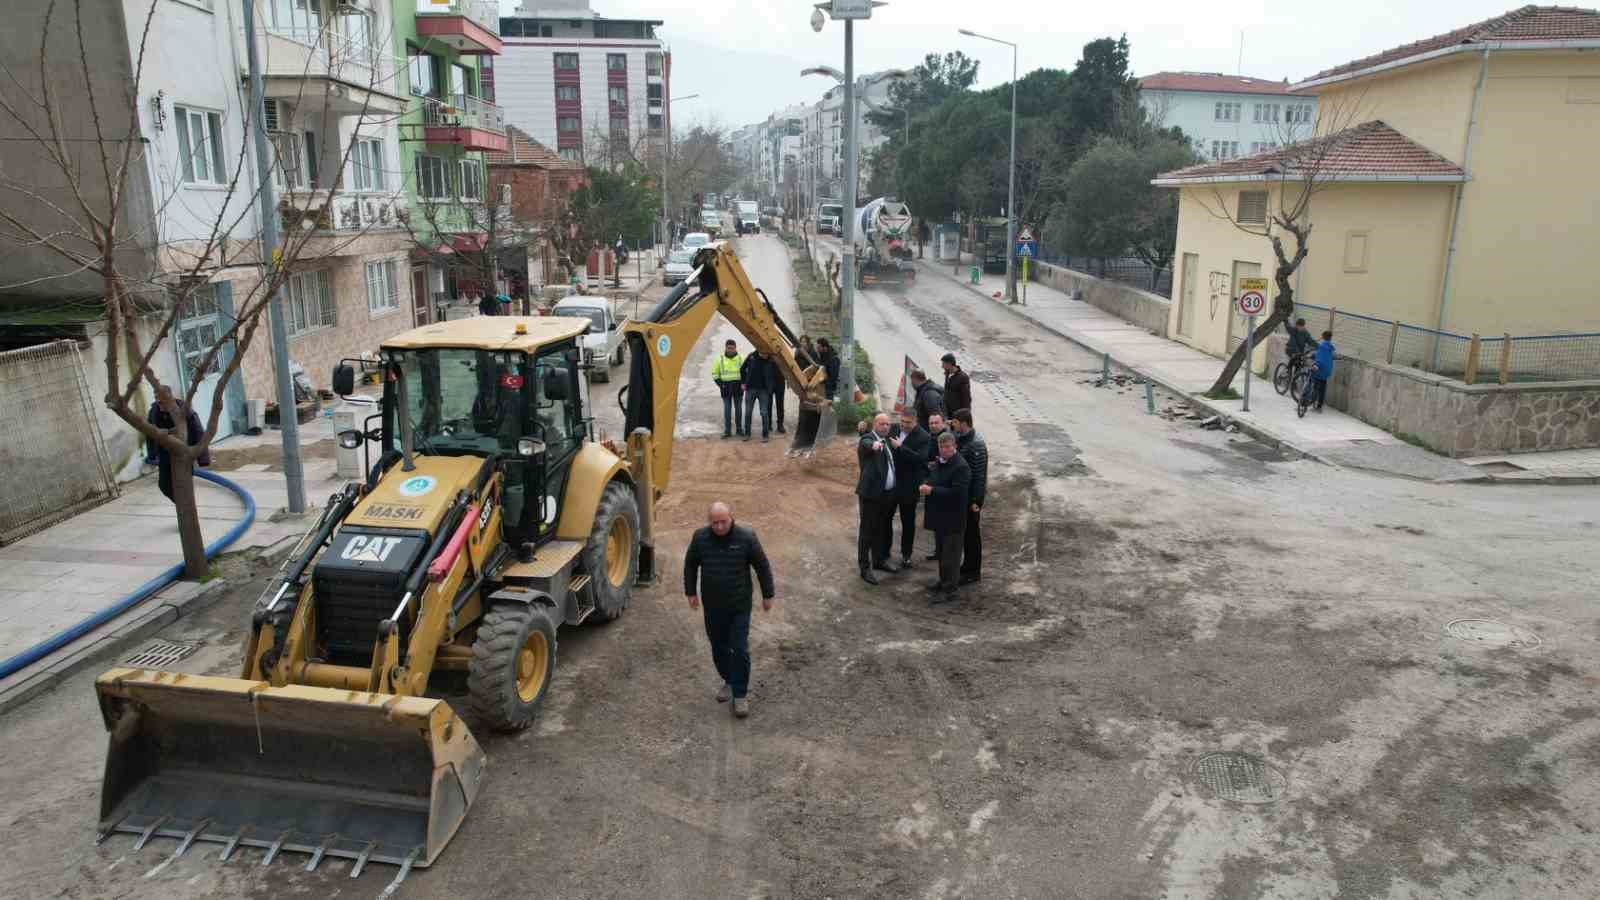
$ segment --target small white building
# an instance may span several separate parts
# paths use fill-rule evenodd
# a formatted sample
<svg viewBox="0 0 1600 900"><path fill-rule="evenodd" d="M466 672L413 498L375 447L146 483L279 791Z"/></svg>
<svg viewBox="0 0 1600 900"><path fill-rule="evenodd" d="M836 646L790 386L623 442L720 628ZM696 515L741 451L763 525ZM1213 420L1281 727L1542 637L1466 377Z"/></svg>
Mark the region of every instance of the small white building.
<svg viewBox="0 0 1600 900"><path fill-rule="evenodd" d="M1316 97L1291 94L1288 82L1200 72L1162 72L1140 78L1140 103L1154 123L1162 127L1179 127L1193 142L1196 152L1205 159L1226 159L1250 155L1272 149L1285 142L1285 136L1309 136L1315 123Z"/></svg>

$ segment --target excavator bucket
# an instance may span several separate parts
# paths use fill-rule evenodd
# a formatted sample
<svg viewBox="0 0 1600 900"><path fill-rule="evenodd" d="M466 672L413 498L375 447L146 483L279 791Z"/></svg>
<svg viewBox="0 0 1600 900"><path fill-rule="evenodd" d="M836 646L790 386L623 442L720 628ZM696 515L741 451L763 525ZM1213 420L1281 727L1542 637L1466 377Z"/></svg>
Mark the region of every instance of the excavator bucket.
<svg viewBox="0 0 1600 900"><path fill-rule="evenodd" d="M830 405L824 405L819 408L801 407L794 437L787 455L794 456L810 456L823 447L837 432L836 414Z"/></svg>
<svg viewBox="0 0 1600 900"><path fill-rule="evenodd" d="M117 668L97 679L98 699L110 738L102 790L99 840L118 832L136 835L136 849L155 836L178 838L178 855L198 840L224 844L224 862L242 845L266 849L264 865L285 850L309 855L308 872L329 856L354 859L353 878L371 861L410 867L428 866L453 836L477 794L487 759L468 729L443 700L293 685L278 687L250 680Z"/></svg>

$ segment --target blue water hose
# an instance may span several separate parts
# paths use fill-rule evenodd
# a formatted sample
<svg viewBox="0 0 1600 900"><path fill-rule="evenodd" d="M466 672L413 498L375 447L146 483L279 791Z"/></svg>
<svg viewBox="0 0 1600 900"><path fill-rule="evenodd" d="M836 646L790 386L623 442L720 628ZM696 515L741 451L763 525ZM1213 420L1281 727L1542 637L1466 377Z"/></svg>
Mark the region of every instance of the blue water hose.
<svg viewBox="0 0 1600 900"><path fill-rule="evenodd" d="M8 677L89 633L127 611L177 579L186 566L180 562L141 585L111 605L14 656L0 662L0 678ZM256 512L255 502L250 493L233 481L201 469L195 469L195 476L227 488L240 498L245 508L244 516L219 538L206 546L205 555L210 559L237 540L253 523Z"/></svg>

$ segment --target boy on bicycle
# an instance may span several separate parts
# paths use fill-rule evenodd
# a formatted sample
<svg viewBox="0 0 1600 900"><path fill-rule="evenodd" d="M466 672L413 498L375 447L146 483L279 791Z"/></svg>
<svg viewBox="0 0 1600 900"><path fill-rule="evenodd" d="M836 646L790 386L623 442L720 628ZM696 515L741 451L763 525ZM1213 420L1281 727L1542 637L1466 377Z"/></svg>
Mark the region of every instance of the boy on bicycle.
<svg viewBox="0 0 1600 900"><path fill-rule="evenodd" d="M1292 372L1302 366L1302 354L1308 354L1314 351L1316 343L1309 331L1304 318L1297 318L1292 327L1286 320L1285 325L1288 335L1287 354Z"/></svg>

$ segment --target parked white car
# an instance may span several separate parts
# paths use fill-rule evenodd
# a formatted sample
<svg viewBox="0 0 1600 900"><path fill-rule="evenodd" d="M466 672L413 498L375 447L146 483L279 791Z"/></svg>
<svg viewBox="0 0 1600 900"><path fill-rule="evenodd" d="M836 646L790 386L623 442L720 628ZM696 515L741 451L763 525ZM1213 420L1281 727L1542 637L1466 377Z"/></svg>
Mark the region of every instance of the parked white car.
<svg viewBox="0 0 1600 900"><path fill-rule="evenodd" d="M581 345L591 381L610 382L610 368L622 364L625 354L624 338L621 328L627 321L626 317L616 317L612 311L610 298L602 295L583 295L573 294L566 297L556 303L552 310L554 316L588 319L590 323L588 331L580 339Z"/></svg>
<svg viewBox="0 0 1600 900"><path fill-rule="evenodd" d="M669 256L663 274L663 284L669 286L685 281L694 272L694 258L695 250L691 249L674 250Z"/></svg>
<svg viewBox="0 0 1600 900"><path fill-rule="evenodd" d="M711 236L705 232L691 232L684 237L681 248L692 251L711 244L713 240Z"/></svg>

